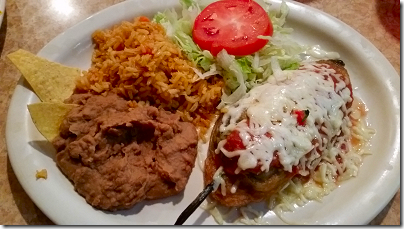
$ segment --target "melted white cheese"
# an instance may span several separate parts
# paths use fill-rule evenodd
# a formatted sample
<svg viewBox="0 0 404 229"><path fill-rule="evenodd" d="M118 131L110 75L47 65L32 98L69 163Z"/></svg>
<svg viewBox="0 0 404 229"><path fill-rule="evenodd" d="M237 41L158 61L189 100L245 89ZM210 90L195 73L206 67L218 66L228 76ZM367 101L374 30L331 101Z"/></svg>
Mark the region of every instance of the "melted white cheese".
<svg viewBox="0 0 404 229"><path fill-rule="evenodd" d="M336 52L328 52L324 50L319 46L321 45L316 45L309 47L304 53L308 55L309 55L309 59L336 59L340 58L340 55ZM310 58L311 57L313 58Z"/></svg>
<svg viewBox="0 0 404 229"><path fill-rule="evenodd" d="M237 180L232 186L230 192L234 194L237 190L239 184L239 180Z"/></svg>
<svg viewBox="0 0 404 229"><path fill-rule="evenodd" d="M221 133L227 134L237 129L246 149L230 152L224 149L226 139L219 142L217 152L221 151L228 157L239 156L238 167L242 170L255 168L260 160L262 165L260 170L268 172L275 151L277 152L281 163L286 171L292 172L293 166L299 165L303 169L298 172L302 175L310 174L307 170L314 170L324 157L336 162L335 157L341 153L341 144L347 145L350 134L349 127L352 125L348 116L347 103L352 101L350 92L341 76L325 64L311 64L307 63L298 70L290 71L283 71L281 76L270 78L268 83L254 88L245 96L233 105L226 107L228 111L223 117L223 123L220 127ZM309 110L310 114L307 118L304 126L298 125L297 116L292 113L296 110ZM242 116L245 112L249 119L249 126ZM316 147L327 155L320 155L315 148ZM334 82L331 76L335 77L337 81L334 90ZM267 137L265 133L269 133L272 137ZM336 171L329 175L334 177ZM313 140L318 141L313 146ZM259 136L252 140L252 136Z"/></svg>
<svg viewBox="0 0 404 229"><path fill-rule="evenodd" d="M226 194L226 190L225 181L222 176L223 171L223 167L221 165L216 171L213 176L214 185L213 188L214 188L213 191L216 191L220 185L221 188L221 192L224 197Z"/></svg>

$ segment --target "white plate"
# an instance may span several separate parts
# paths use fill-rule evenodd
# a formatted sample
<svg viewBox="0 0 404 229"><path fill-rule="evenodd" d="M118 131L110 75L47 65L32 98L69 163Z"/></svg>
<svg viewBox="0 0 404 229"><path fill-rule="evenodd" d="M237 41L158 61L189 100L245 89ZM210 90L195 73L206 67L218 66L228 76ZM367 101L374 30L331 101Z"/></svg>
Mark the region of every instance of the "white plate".
<svg viewBox="0 0 404 229"><path fill-rule="evenodd" d="M367 40L357 32L342 22L320 11L295 2L288 2L290 9L287 26L295 28L295 36L301 43L312 44L319 44L325 49L339 52L349 71L354 87L354 94L362 99L369 108L368 121L377 132L372 141L371 149L374 154L365 158L357 178L350 180L323 199L323 203L311 202L302 208L298 208L295 212L286 214L286 218L298 223L319 224L366 224L380 212L397 191L400 183L400 131L399 127L400 117L399 77L396 71L381 53ZM12 98L7 119L6 134L10 162L22 186L38 207L53 221L58 224L173 224L178 216L202 189L202 173L196 164L184 193L173 197L154 201L146 201L138 204L130 210L111 213L96 210L86 203L84 199L73 190L73 186L58 169L54 161L55 152L40 134L32 122L26 106L39 101L36 95L29 89L24 81L20 79ZM37 55L68 65L87 69L90 65L90 58L92 50L91 37L92 32L97 29L107 28L123 20L129 20L138 15L145 15L151 17L158 11L178 6L177 0L162 1L158 0L138 1L126 1L103 10L62 33L43 48ZM215 224L215 220L201 209L197 210L185 224ZM48 180L35 180L36 170L44 168L48 170ZM284 224L270 211L265 217L272 224ZM279 6L280 2L276 1L274 5Z"/></svg>
<svg viewBox="0 0 404 229"><path fill-rule="evenodd" d="M0 27L1 27L4 14L5 14L5 6L6 0L0 0Z"/></svg>

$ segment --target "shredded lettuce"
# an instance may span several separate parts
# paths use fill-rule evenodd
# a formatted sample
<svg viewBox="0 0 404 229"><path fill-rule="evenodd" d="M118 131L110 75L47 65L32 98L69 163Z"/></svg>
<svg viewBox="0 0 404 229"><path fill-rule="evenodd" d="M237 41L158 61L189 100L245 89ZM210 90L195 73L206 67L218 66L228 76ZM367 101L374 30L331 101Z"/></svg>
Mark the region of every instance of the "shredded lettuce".
<svg viewBox="0 0 404 229"><path fill-rule="evenodd" d="M194 63L196 67L193 71L202 79L217 74L221 75L225 82L225 87L223 91L222 101L219 108L226 104L230 104L235 102L243 96L252 88L260 84L264 83L277 72L285 70L293 70L298 68L302 60L300 55L308 48L292 40L290 36L294 29L284 27L289 10L287 4L283 1L278 9L271 9L271 4L266 2L266 0L256 0L268 13L274 28L274 32L272 36L261 36L258 38L270 40L260 51L250 55L238 57L229 54L223 49L215 58L208 50L203 50L192 40L192 30L195 19L200 12L208 5L218 0L179 0L182 7L181 17L172 9L157 13L152 20L159 23L165 28L167 36L177 43L190 60Z"/></svg>
<svg viewBox="0 0 404 229"><path fill-rule="evenodd" d="M159 12L154 16L153 21L159 23L165 28L166 34L169 37L181 47L181 48L187 56L196 66L201 68L205 71L210 71L214 62L214 58L210 52L206 50L201 50L197 44L195 44L192 38L192 29L195 18L201 11L195 5L194 1L190 0L181 0L181 4L184 8L183 7L182 17L178 19L178 15L174 9L168 9L163 12Z"/></svg>
<svg viewBox="0 0 404 229"><path fill-rule="evenodd" d="M224 102L222 98L222 103L234 103L239 99L246 94L247 88L245 84L248 75L244 72L242 67L233 55L229 55L226 51L227 50L223 50L218 53L217 58L218 65L223 68L223 76L226 82L228 82L232 92L233 92ZM235 84L233 85L230 84Z"/></svg>
<svg viewBox="0 0 404 229"><path fill-rule="evenodd" d="M194 1L192 0L180 0L180 4L185 8L188 8L194 5Z"/></svg>

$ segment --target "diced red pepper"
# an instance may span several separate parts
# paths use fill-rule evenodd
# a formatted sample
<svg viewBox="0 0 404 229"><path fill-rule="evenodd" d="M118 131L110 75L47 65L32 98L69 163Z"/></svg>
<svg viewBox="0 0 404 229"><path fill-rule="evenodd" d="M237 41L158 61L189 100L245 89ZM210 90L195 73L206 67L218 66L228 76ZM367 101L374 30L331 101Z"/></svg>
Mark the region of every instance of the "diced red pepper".
<svg viewBox="0 0 404 229"><path fill-rule="evenodd" d="M297 121L299 125L304 126L307 118L309 114L309 111L307 110L294 110L293 113L297 115Z"/></svg>
<svg viewBox="0 0 404 229"><path fill-rule="evenodd" d="M292 174L298 174L299 172L299 167L297 166L293 166L292 169Z"/></svg>
<svg viewBox="0 0 404 229"><path fill-rule="evenodd" d="M275 151L273 157L273 158L270 165L272 167L277 167L277 168L281 167L281 165L279 159L278 153L279 152Z"/></svg>
<svg viewBox="0 0 404 229"><path fill-rule="evenodd" d="M239 135L239 131L238 130L234 130L228 135L227 140L224 146L223 146L226 150L231 152L232 151L241 150L246 149L246 148L243 143L242 140Z"/></svg>

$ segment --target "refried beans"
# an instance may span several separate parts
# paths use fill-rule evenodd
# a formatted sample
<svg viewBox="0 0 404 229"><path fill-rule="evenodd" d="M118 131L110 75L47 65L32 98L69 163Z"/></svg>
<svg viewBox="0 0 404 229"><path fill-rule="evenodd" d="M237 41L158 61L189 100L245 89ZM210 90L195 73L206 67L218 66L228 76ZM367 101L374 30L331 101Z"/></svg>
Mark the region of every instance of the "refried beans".
<svg viewBox="0 0 404 229"><path fill-rule="evenodd" d="M180 116L151 106L130 108L127 101L113 93L102 95L94 95L89 94L74 94L65 102L81 105L70 111L60 127L60 135L54 139L52 143L57 150L56 161L63 173L72 181L77 192L85 197L86 201L96 208L106 210L128 209L140 201L168 197L179 193L185 188L196 159L197 149L197 130L191 123L180 121Z"/></svg>

